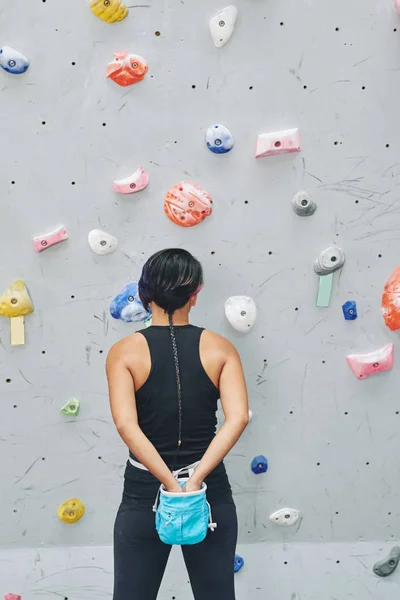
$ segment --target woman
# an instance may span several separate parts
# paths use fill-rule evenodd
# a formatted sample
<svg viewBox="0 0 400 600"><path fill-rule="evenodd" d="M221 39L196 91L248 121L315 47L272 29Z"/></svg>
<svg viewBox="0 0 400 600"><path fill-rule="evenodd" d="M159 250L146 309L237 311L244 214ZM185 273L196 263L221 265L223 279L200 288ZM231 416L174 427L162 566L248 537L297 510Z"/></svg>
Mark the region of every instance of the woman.
<svg viewBox="0 0 400 600"><path fill-rule="evenodd" d="M183 492L172 471L199 462L184 489L188 493L200 490L204 481L207 486L207 497L217 529L209 531L203 543L181 546L195 600L235 600L233 567L237 536L237 518L229 481L222 461L237 441L248 423L248 402L245 380L239 355L231 343L215 333L190 325L188 318L203 284L202 266L190 253L181 249L168 249L155 254L145 263L139 283L139 295L144 307L152 309L152 326L129 336L114 345L109 352L106 365L112 415L118 431L131 452L125 471L125 482L122 502L117 515L114 530L114 600L156 600L171 548L160 540L155 527L155 516L152 509L161 482L168 492ZM215 435L217 402L219 397L226 420Z"/></svg>

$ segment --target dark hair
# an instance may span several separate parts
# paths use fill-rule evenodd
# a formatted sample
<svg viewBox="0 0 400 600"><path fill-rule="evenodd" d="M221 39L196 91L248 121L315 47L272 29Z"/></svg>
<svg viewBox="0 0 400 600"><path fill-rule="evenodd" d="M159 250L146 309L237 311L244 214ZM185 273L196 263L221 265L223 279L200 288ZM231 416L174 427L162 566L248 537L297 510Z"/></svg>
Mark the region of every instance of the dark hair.
<svg viewBox="0 0 400 600"><path fill-rule="evenodd" d="M170 315L187 304L191 296L197 293L203 284L203 273L201 263L187 251L183 249L172 248L160 251L154 254L148 259L143 267L138 286L139 296L144 307L148 309L150 302L154 302Z"/></svg>

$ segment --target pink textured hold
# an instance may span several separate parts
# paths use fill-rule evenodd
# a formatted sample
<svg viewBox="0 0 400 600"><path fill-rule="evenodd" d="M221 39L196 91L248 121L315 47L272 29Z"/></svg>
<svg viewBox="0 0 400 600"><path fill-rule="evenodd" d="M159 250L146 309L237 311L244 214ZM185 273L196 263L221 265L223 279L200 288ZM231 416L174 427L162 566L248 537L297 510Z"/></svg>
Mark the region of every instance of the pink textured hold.
<svg viewBox="0 0 400 600"><path fill-rule="evenodd" d="M60 228L43 236L33 238L34 247L37 252L41 252L49 247L64 241L69 238L69 234L67 230L63 225Z"/></svg>
<svg viewBox="0 0 400 600"><path fill-rule="evenodd" d="M397 11L400 13L400 0L396 0L395 4L396 6Z"/></svg>
<svg viewBox="0 0 400 600"><path fill-rule="evenodd" d="M265 157L296 152L299 152L301 149L299 129L295 128L295 129L286 130L278 132L274 132L263 134L259 134L257 139L256 158L260 158Z"/></svg>
<svg viewBox="0 0 400 600"><path fill-rule="evenodd" d="M19 595L14 594L10 593L5 595L5 600L22 600L22 597Z"/></svg>
<svg viewBox="0 0 400 600"><path fill-rule="evenodd" d="M355 376L359 379L363 379L375 373L387 371L392 369L394 360L394 343L390 343L374 352L366 354L355 354L347 356L347 360Z"/></svg>
<svg viewBox="0 0 400 600"><path fill-rule="evenodd" d="M143 167L139 167L131 176L125 179L119 180L113 182L113 189L117 192L123 194L129 194L137 192L147 187L149 181L149 177L147 173Z"/></svg>

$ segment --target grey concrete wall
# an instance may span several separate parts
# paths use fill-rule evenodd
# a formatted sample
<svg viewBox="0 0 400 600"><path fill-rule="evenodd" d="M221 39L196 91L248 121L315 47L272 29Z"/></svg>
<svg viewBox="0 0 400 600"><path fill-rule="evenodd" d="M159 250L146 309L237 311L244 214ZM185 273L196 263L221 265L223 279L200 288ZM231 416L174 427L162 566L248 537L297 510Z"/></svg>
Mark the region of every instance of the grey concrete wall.
<svg viewBox="0 0 400 600"><path fill-rule="evenodd" d="M110 596L112 565L109 552L96 547L111 544L113 521L121 493L126 450L117 436L109 412L103 361L110 345L134 329L109 317L108 304L129 279L138 277L146 256L161 248L180 244L202 259L207 280L192 320L231 338L243 356L254 419L227 461L240 517L240 550L247 564L240 574L241 598L257 597L253 583L258 580L260 597L312 600L332 586L332 598L362 597L367 589L373 597L397 599L399 574L384 582L374 579L370 567L399 535L399 362L390 373L357 382L345 362L347 353L370 351L398 337L385 329L379 309L384 282L399 261L399 148L398 99L400 43L400 19L391 2L368 0L237 0L240 21L230 44L217 51L208 32L208 20L221 6L209 0L190 4L172 0L130 10L129 18L117 25L102 24L82 0L13 1L0 7L2 42L26 53L32 61L30 70L20 78L0 72L1 139L0 184L2 215L0 222L0 282L4 290L17 276L26 280L36 309L26 320L27 346L10 348L8 320L0 320L1 459L0 582L5 591L23 589L26 598L44 600L61 591L70 599ZM198 227L185 230L171 223L162 212L166 189L181 179L189 179L203 186L214 198L214 214ZM335 242L345 250L348 262L336 280L330 309L315 308L317 278L311 265L320 251ZM104 79L105 66L119 48L142 54L150 63L145 81L125 90ZM255 161L254 154L257 133L298 126L302 132L302 154ZM253 296L260 311L255 329L245 337L235 333L224 319L224 300L235 293ZM214 156L204 147L204 129L221 121L235 134L236 146L227 156ZM125 198L113 194L111 180L127 175L141 164L150 172L150 186L140 194ZM110 256L97 257L89 250L86 234L95 227L117 235L120 247ZM30 239L61 224L70 229L70 240L37 256ZM86 515L77 525L65 526L57 519L58 504L74 495L85 501ZM269 514L285 505L300 509L303 516L300 526L286 531L269 523ZM304 188L320 205L313 218L301 219L291 211L291 197ZM271 464L267 474L256 478L248 468L252 457L263 452ZM63 418L58 408L72 397L80 398L81 410L78 419ZM103 587L96 588L98 571L79 571L82 555L109 573ZM340 305L350 298L358 302L359 320L344 322ZM51 546L42 575L33 577L36 548ZM297 562L277 569L271 556L282 556L282 548L294 553ZM177 580L178 563L172 562L168 581ZM285 588L290 577L299 587ZM55 584L50 573L62 570ZM191 597L182 589L180 599Z"/></svg>

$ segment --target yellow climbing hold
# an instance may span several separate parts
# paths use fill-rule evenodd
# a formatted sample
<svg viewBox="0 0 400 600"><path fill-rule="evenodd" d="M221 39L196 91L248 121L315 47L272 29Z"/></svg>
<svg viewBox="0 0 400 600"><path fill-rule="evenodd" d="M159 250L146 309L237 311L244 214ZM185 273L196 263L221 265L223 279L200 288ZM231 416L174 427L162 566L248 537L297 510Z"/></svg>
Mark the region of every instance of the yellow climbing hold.
<svg viewBox="0 0 400 600"><path fill-rule="evenodd" d="M24 316L33 312L34 307L25 284L22 280L17 280L0 296L0 315L10 318L11 342L12 345L21 345L25 343Z"/></svg>
<svg viewBox="0 0 400 600"><path fill-rule="evenodd" d="M121 0L90 0L90 5L93 13L97 16L102 20L108 23L113 23L121 21L126 17L128 13L128 9L125 5Z"/></svg>
<svg viewBox="0 0 400 600"><path fill-rule="evenodd" d="M65 523L69 524L74 523L80 520L84 514L85 510L85 507L82 501L77 498L71 498L63 503L58 510L58 515L59 519Z"/></svg>

